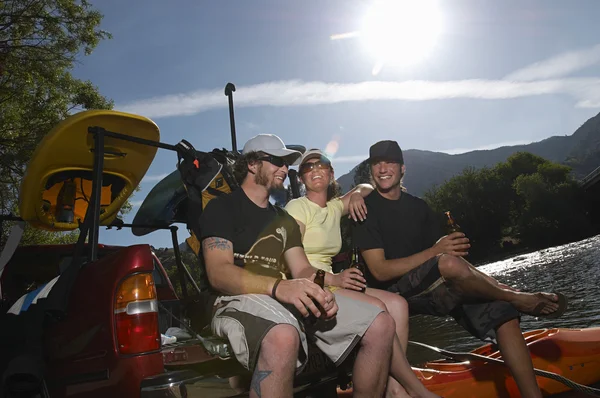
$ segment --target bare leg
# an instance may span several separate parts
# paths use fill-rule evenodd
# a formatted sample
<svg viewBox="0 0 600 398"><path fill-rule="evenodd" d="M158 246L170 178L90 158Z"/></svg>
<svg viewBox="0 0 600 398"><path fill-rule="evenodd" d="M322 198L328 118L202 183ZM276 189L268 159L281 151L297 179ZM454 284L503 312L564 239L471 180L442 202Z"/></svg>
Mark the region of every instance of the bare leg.
<svg viewBox="0 0 600 398"><path fill-rule="evenodd" d="M400 345L398 338L395 337L394 341L390 371L392 378L395 382L402 390L395 387L392 391L388 391L388 396L398 397L402 397L406 396L413 397L439 398L439 396L431 392L422 384L413 371ZM398 380L402 382L402 385L398 384Z"/></svg>
<svg viewBox="0 0 600 398"><path fill-rule="evenodd" d="M293 391L293 381L300 342L300 338L297 331L293 326L281 324L273 327L266 335L261 344L257 365L253 374L250 389L250 397L254 398L279 397L292 397Z"/></svg>
<svg viewBox="0 0 600 398"><path fill-rule="evenodd" d="M382 301L385 305L388 311L396 323L396 334L398 337L403 353L406 354L407 344L408 344L409 326L409 309L407 301L401 295L378 289L367 288L365 293L370 296L375 297Z"/></svg>
<svg viewBox="0 0 600 398"><path fill-rule="evenodd" d="M353 397L382 397L385 389L387 376L389 372L390 358L391 354L389 348L392 343L394 335L393 331L394 327L393 320L385 311L378 315L365 333L361 340L359 350L353 368Z"/></svg>
<svg viewBox="0 0 600 398"><path fill-rule="evenodd" d="M406 339L403 346L397 336L394 336L392 351L390 371L389 372L391 376L388 378L386 390L386 397L436 397L438 396L428 391L415 375L405 355L406 342L408 338L408 307L406 301L399 295L375 289L368 289L367 291L375 291L376 294L384 298L390 299L390 307L399 313L399 319L402 324L399 328L396 323L396 334L398 329L402 329L402 336ZM387 304L373 296L368 295L352 290L343 289L335 292L355 299L367 302L387 311ZM389 352L389 345L387 349Z"/></svg>
<svg viewBox="0 0 600 398"><path fill-rule="evenodd" d="M465 297L480 298L491 300L499 300L509 302L514 305L516 309L522 312L531 314L540 303L544 304L541 314L550 314L558 309L557 299L556 295L547 293L526 293L518 292L508 289L501 288L494 279L473 268L464 258L447 255L442 255L439 260L439 269L442 276L446 279L447 283L457 290Z"/></svg>
<svg viewBox="0 0 600 398"><path fill-rule="evenodd" d="M522 396L536 398L543 397L536 380L531 359L530 354L520 329L517 319L513 319L500 326L496 331L498 344L504 360L508 366L518 386Z"/></svg>

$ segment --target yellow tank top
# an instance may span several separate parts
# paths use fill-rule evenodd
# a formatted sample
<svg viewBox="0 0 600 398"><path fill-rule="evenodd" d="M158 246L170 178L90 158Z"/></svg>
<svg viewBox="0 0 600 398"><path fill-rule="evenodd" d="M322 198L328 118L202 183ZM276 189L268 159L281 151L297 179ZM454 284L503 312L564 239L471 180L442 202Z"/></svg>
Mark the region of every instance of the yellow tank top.
<svg viewBox="0 0 600 398"><path fill-rule="evenodd" d="M305 252L311 265L316 268L326 270L324 271L332 273L332 257L338 254L342 245L340 223L343 211L343 202L339 199L330 200L324 209L305 197L290 200L284 209L292 216L306 226L305 232L303 238L303 244Z"/></svg>

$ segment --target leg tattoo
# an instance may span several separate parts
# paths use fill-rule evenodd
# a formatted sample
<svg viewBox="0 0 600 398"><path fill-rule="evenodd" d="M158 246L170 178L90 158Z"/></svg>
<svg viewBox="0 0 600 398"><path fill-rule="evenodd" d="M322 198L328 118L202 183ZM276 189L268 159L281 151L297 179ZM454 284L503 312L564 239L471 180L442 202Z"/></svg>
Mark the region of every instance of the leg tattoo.
<svg viewBox="0 0 600 398"><path fill-rule="evenodd" d="M255 391L258 397L261 397L261 389L260 384L265 378L269 376L272 372L267 370L263 371L257 369L254 373L252 378L251 385L251 389Z"/></svg>

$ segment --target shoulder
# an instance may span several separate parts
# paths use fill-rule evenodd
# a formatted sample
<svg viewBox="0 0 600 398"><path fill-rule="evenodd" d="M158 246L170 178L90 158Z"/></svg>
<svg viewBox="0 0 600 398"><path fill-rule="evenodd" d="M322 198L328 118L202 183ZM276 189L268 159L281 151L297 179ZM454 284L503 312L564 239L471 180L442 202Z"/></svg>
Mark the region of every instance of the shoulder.
<svg viewBox="0 0 600 398"><path fill-rule="evenodd" d="M302 209L307 207L306 198L304 197L299 197L301 198L296 198L289 201L285 206L285 210L289 212L291 210Z"/></svg>
<svg viewBox="0 0 600 398"><path fill-rule="evenodd" d="M293 199L287 203L285 207L285 211L295 218L306 218L310 212L310 208L305 197Z"/></svg>
<svg viewBox="0 0 600 398"><path fill-rule="evenodd" d="M411 194L407 192L403 192L402 195L406 197L408 200L409 201L416 204L428 206L427 202L423 199L417 196Z"/></svg>
<svg viewBox="0 0 600 398"><path fill-rule="evenodd" d="M364 200L367 205L376 203L380 198L380 197L376 190L373 190L370 194L365 197Z"/></svg>
<svg viewBox="0 0 600 398"><path fill-rule="evenodd" d="M327 202L327 206L328 208L332 208L339 211L343 211L344 207L344 205L343 201L339 198L336 198L332 199Z"/></svg>
<svg viewBox="0 0 600 398"><path fill-rule="evenodd" d="M419 197L410 194L406 192L401 193L405 198L404 203L414 209L417 209L423 211L428 211L430 208L428 203L423 199Z"/></svg>
<svg viewBox="0 0 600 398"><path fill-rule="evenodd" d="M202 212L204 214L217 213L221 213L225 212L230 213L235 211L240 208L240 203L243 198L238 191L242 190L240 189L229 193L217 196L210 200L205 207Z"/></svg>
<svg viewBox="0 0 600 398"><path fill-rule="evenodd" d="M272 205L272 209L273 209L276 215L276 216L280 218L282 223L292 223L292 224L297 226L297 224L296 220L287 210L287 206L283 208L277 205Z"/></svg>

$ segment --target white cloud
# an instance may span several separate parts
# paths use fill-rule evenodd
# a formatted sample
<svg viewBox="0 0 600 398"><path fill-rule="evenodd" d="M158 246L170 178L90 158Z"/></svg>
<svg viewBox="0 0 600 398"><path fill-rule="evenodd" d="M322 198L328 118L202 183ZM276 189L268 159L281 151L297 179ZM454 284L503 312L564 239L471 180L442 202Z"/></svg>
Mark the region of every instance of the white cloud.
<svg viewBox="0 0 600 398"><path fill-rule="evenodd" d="M568 52L540 61L511 73L505 77L505 80L526 81L549 79L565 76L593 65L600 63L600 44L589 48Z"/></svg>
<svg viewBox="0 0 600 398"><path fill-rule="evenodd" d="M422 81L416 80L399 82L381 81L373 81L357 83L328 83L316 81L306 82L295 80L264 83L237 88L235 100L236 107L269 106L299 106L364 101L393 100L418 101L462 98L485 99L510 99L531 96L555 94L569 95L577 101L577 106L586 107L593 103L600 102L600 78L567 78L554 80L525 81L487 80L480 79L451 81ZM184 94L158 97L126 104L118 108L123 111L140 114L153 118L169 117L195 114L217 108L227 107L227 103L221 91L211 90Z"/></svg>

